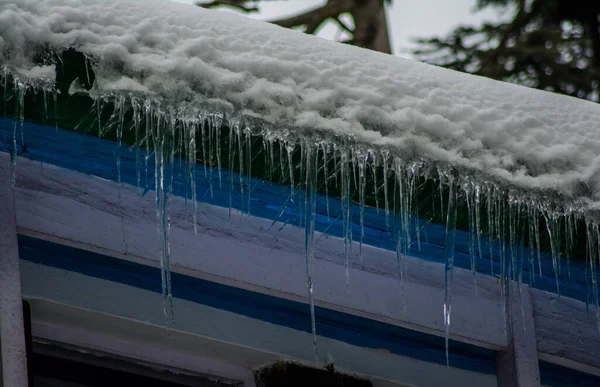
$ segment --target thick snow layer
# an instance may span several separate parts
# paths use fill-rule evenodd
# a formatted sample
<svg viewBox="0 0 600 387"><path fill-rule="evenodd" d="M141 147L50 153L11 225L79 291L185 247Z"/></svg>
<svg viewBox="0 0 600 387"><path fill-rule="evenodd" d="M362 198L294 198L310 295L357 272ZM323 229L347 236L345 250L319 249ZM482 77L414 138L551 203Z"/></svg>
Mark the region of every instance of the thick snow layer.
<svg viewBox="0 0 600 387"><path fill-rule="evenodd" d="M14 0L0 6L0 50L5 66L32 68L30 60L41 47L61 48L74 47L95 60L100 88L152 93L164 98L192 101L200 95L282 127L303 131L322 130L348 134L373 146L388 145L416 155L476 169L523 187L553 188L567 195L578 195L579 187L587 185L596 200L600 199L600 105L455 72L412 61L331 42L236 15L158 0L46 0Z"/></svg>

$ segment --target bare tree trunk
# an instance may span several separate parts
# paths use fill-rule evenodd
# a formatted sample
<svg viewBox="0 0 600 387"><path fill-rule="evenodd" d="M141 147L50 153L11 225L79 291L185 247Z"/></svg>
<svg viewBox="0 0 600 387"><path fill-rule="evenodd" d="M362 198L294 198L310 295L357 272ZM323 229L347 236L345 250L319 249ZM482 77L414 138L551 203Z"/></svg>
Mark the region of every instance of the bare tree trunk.
<svg viewBox="0 0 600 387"><path fill-rule="evenodd" d="M385 9L384 0L348 0L356 3L350 12L353 17L355 25L354 36L352 40L352 44L369 49L386 53L391 53Z"/></svg>

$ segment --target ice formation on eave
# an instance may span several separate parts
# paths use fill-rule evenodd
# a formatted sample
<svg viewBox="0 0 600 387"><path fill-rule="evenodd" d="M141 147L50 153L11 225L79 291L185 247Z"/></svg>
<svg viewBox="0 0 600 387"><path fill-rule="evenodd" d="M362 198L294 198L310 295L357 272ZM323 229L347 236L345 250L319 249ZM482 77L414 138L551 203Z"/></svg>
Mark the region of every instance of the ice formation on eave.
<svg viewBox="0 0 600 387"><path fill-rule="evenodd" d="M58 50L73 46L93 59L99 77L98 86L108 92L131 90L166 99L178 104L183 101L197 103L200 98L211 101L221 109L258 117L280 128L284 126L298 132L319 130L331 134L342 134L374 146L388 146L406 153L467 167L525 188L550 188L568 196L579 196L583 191L595 201L600 199L600 108L597 104L468 75L321 39L236 15L154 0L105 1L81 0L58 0L44 1L18 0L0 8L0 51L4 65L14 68L32 68L31 62L41 48Z"/></svg>
<svg viewBox="0 0 600 387"><path fill-rule="evenodd" d="M252 144L260 137L268 175L278 170L281 183L290 184L290 199L296 199L306 238L306 264L313 333L315 329L312 280L317 188L327 193L329 180L339 187L346 270L353 239L362 242L366 189L371 188L396 248L400 279L406 275L406 257L421 241L419 218L415 216L423 182L433 180L439 187L439 211L446 224L446 285L443 315L447 341L450 325L456 223L459 202L465 204L469 231L468 247L474 279L477 259L487 255L500 263L501 290L505 293L512 279L521 283L523 270L540 271L541 236L549 245L558 290L561 259L569 258L578 231L585 235L587 297L599 305L597 270L600 253L600 229L596 210L600 203L600 106L593 103L464 74L321 39L239 16L158 0L101 1L97 0L21 0L0 6L0 81L4 81L4 114L9 97L16 101L14 114L23 124L26 92L42 90L46 117L51 94L56 109L57 91L54 76L56 53L71 47L85 55L96 79L91 91L74 82L68 93L85 93L94 100L91 115L100 135L115 127L119 150L125 129L134 132L139 186L141 169L153 165L165 313L172 317L169 264L169 197L172 189L174 156L184 160L188 171L195 227L197 194L194 181L197 155L201 153L206 175L207 164L216 166L220 185L234 182L221 182L221 164L239 170L239 187L248 199L246 209L250 213L250 178L243 184L242 175L252 175ZM15 163L20 133L15 122L12 147ZM353 211L359 212L360 235L352 234ZM228 150L219 142L224 127L229 131ZM101 116L109 104L110 120L102 122ZM139 150L142 146L148 150L142 161ZM117 151L118 177L120 181L120 155ZM600 328L600 309L595 308ZM134 122L124 123L126 114Z"/></svg>

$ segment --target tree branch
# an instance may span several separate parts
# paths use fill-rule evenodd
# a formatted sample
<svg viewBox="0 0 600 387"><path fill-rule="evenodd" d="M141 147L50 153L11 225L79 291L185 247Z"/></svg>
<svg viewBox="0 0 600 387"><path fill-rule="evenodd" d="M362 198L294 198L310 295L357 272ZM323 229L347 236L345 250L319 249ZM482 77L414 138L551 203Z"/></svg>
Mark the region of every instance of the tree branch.
<svg viewBox="0 0 600 387"><path fill-rule="evenodd" d="M337 16L332 19L339 25L341 29L351 34L352 34L355 32L351 29Z"/></svg>
<svg viewBox="0 0 600 387"><path fill-rule="evenodd" d="M247 13L258 12L260 8L256 7L248 7L243 4L247 2L247 0L214 0L210 3L196 2L196 5L204 8L208 8L208 9L217 7L222 6L227 6L235 8Z"/></svg>
<svg viewBox="0 0 600 387"><path fill-rule="evenodd" d="M286 28L290 28L303 25L310 26L319 25L329 18L336 18L340 13L348 12L353 5L352 2L341 0L330 0L322 7L313 9L291 17L270 21L272 23Z"/></svg>

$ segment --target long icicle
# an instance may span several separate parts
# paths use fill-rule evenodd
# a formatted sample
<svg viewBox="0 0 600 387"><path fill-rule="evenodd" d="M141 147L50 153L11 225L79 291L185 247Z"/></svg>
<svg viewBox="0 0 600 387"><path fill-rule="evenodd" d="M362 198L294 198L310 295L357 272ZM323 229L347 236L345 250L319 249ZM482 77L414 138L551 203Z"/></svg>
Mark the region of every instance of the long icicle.
<svg viewBox="0 0 600 387"><path fill-rule="evenodd" d="M305 248L306 268L308 293L310 305L311 321L311 326L313 338L313 344L315 355L315 360L317 367L319 362L318 355L316 332L316 325L314 301L313 283L314 275L314 240L316 209L316 196L318 152L306 143L301 152L306 152L305 163L306 161L306 184L305 191L306 195L305 204Z"/></svg>
<svg viewBox="0 0 600 387"><path fill-rule="evenodd" d="M116 157L117 163L117 180L120 185L121 183L121 164L122 142L123 133L125 110L125 96L120 96L117 102L116 108L118 111L118 121L116 135L117 133L117 153Z"/></svg>
<svg viewBox="0 0 600 387"><path fill-rule="evenodd" d="M165 192L165 135L163 128L163 121L157 113L156 121L151 115L151 129L153 133L154 142L155 164L155 179L157 214L157 231L158 235L161 272L163 304L163 310L168 327L172 326L173 320L172 298L169 290L170 286L169 260L170 256L169 240L168 215L165 211L168 211L167 201L168 193Z"/></svg>
<svg viewBox="0 0 600 387"><path fill-rule="evenodd" d="M367 155L357 152L354 157L358 158L357 162L358 170L358 187L360 211L359 214L360 229L359 250L359 254L361 261L363 261L362 252L363 241L365 233L364 232L364 220L365 202L366 177Z"/></svg>
<svg viewBox="0 0 600 387"><path fill-rule="evenodd" d="M140 154L140 148L141 144L140 135L140 124L141 120L140 105L138 100L132 98L131 101L133 109L134 128L135 140L135 149L136 171L136 180L138 191L140 188L141 175Z"/></svg>
<svg viewBox="0 0 600 387"><path fill-rule="evenodd" d="M390 209L389 204L388 181L388 166L389 152L385 150L382 154L383 176L384 201L385 221L386 227L386 231L389 231L390 226L389 221L389 217Z"/></svg>
<svg viewBox="0 0 600 387"><path fill-rule="evenodd" d="M326 143L322 143L323 161L324 184L325 194L326 209L327 217L330 218L329 195L328 189L329 181L330 175L329 177L328 165L329 159L328 161L329 148Z"/></svg>
<svg viewBox="0 0 600 387"><path fill-rule="evenodd" d="M455 241L457 212L456 199L457 194L453 175L447 177L449 191L448 198L446 225L445 256L446 260L445 267L445 290L444 313L445 342L446 362L449 368L449 338L451 318L452 288L454 264Z"/></svg>
<svg viewBox="0 0 600 387"><path fill-rule="evenodd" d="M352 223L350 213L351 200L350 193L350 180L349 163L347 150L342 148L340 151L341 196L341 201L343 225L344 247L344 262L346 274L346 289L349 296L349 260L351 244L350 230Z"/></svg>

